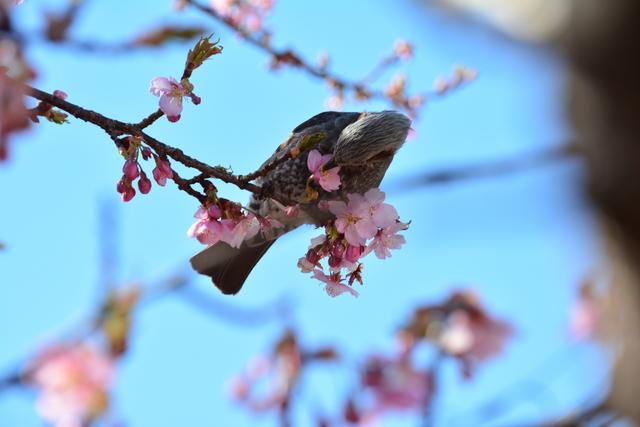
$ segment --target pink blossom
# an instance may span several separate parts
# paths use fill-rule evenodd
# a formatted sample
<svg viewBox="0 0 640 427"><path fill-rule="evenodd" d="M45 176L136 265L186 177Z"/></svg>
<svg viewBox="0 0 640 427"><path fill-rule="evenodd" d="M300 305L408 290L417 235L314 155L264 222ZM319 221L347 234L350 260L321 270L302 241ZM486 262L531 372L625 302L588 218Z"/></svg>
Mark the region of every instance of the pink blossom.
<svg viewBox="0 0 640 427"><path fill-rule="evenodd" d="M154 95L160 97L159 104L161 110L167 117L169 121L174 122L178 121L180 118L183 106L183 102L182 97L190 95L190 91L173 78L157 77L152 79L149 90Z"/></svg>
<svg viewBox="0 0 640 427"><path fill-rule="evenodd" d="M396 209L392 206L383 202L385 198L385 193L376 188L372 188L361 197L365 198L359 202L360 213L362 218L358 225L359 232L364 238L373 237L378 228L386 228L396 223L398 216Z"/></svg>
<svg viewBox="0 0 640 427"><path fill-rule="evenodd" d="M139 176L140 172L139 166L136 160L131 159L127 159L123 167L123 172L126 177L131 181L133 181Z"/></svg>
<svg viewBox="0 0 640 427"><path fill-rule="evenodd" d="M118 182L116 188L117 192L121 195L121 200L124 202L128 202L133 199L136 193L133 187L131 181L127 177L123 175L121 179Z"/></svg>
<svg viewBox="0 0 640 427"><path fill-rule="evenodd" d="M578 297L570 309L569 330L571 338L577 341L581 341L593 337L596 332L601 315L601 307L596 298L592 282L586 281L580 288Z"/></svg>
<svg viewBox="0 0 640 427"><path fill-rule="evenodd" d="M325 283L325 291L329 296L334 297L338 296L345 292L349 292L351 294L355 297L358 297L359 293L351 287L341 282L337 275L328 276L323 273L321 269L316 269L312 272L314 273L314 277L324 283Z"/></svg>
<svg viewBox="0 0 640 427"><path fill-rule="evenodd" d="M138 187L141 193L143 194L147 194L151 191L152 183L144 172L145 171L141 171L140 176L140 178L138 182Z"/></svg>
<svg viewBox="0 0 640 427"><path fill-rule="evenodd" d="M362 384L374 394L375 406L370 411L375 414L391 410L416 410L426 406L432 392L430 372L417 370L413 365L410 358L403 355L399 355L394 358L387 358L379 356L370 357L366 363L362 376Z"/></svg>
<svg viewBox="0 0 640 427"><path fill-rule="evenodd" d="M252 32L260 31L262 28L262 23L265 16L269 13L273 6L273 0L211 0L210 5L212 9L229 19L234 25L238 26L245 31Z"/></svg>
<svg viewBox="0 0 640 427"><path fill-rule="evenodd" d="M58 427L81 427L104 412L107 408L109 396L108 391L112 384L115 371L114 363L112 359L102 351L84 344L67 347L53 347L46 350L34 360L31 372L30 379L38 390L37 410L44 419Z"/></svg>
<svg viewBox="0 0 640 427"><path fill-rule="evenodd" d="M459 356L477 361L484 361L496 356L502 352L507 340L513 333L511 326L505 322L491 318L483 312L478 310L461 309L453 311L448 317L446 326L438 340L442 349L455 356Z"/></svg>
<svg viewBox="0 0 640 427"><path fill-rule="evenodd" d="M345 255L345 259L350 262L354 263L362 256L363 252L362 246L359 246L349 245L346 250Z"/></svg>
<svg viewBox="0 0 640 427"><path fill-rule="evenodd" d="M155 159L156 163L156 167L152 171L153 176L157 183L161 186L165 186L167 178L173 178L173 172L169 163L168 160L163 160L157 157Z"/></svg>
<svg viewBox="0 0 640 427"><path fill-rule="evenodd" d="M53 95L63 100L66 100L67 96L68 97L67 93L61 90L54 90Z"/></svg>
<svg viewBox="0 0 640 427"><path fill-rule="evenodd" d="M227 220L222 220L224 231L221 240L225 241L229 246L237 248L242 244L242 242L256 235L260 230L260 224L254 215L248 215L239 221Z"/></svg>
<svg viewBox="0 0 640 427"><path fill-rule="evenodd" d="M309 260L307 256L305 256L298 259L297 265L303 273L308 273L313 271L317 265L313 263Z"/></svg>
<svg viewBox="0 0 640 427"><path fill-rule="evenodd" d="M303 358L295 336L288 330L281 339L274 345L275 351L267 358L259 358L257 364L253 361L249 363L244 373L232 380L230 391L236 399L255 412L263 412L271 409L282 408L289 400L299 377L303 362ZM259 388L263 393L255 391Z"/></svg>
<svg viewBox="0 0 640 427"><path fill-rule="evenodd" d="M7 77L6 73L0 70L0 162L8 157L8 140L10 135L15 132L27 128L29 125L28 112L24 100L24 87L15 81Z"/></svg>
<svg viewBox="0 0 640 427"><path fill-rule="evenodd" d="M366 237L361 236L356 227L361 218L359 215L361 211L359 203L361 199L359 198L355 198L356 195L350 194L348 203L341 201L328 201L330 212L336 216L335 225L338 232L343 233L349 244L356 245L364 245L366 242Z"/></svg>
<svg viewBox="0 0 640 427"><path fill-rule="evenodd" d="M340 187L341 183L339 174L340 168L339 166L326 170L323 169L324 165L330 161L332 155L323 155L317 150L310 150L307 160L307 165L309 170L312 174L313 178L324 190L329 192L337 190Z"/></svg>
<svg viewBox="0 0 640 427"><path fill-rule="evenodd" d="M390 249L399 249L405 242L405 237L397 234L397 232L408 229L408 224L397 222L396 223L379 231L376 235L371 243L367 247L364 254L367 254L374 250L376 256L380 259L384 259L391 256Z"/></svg>
<svg viewBox="0 0 640 427"><path fill-rule="evenodd" d="M217 218L210 215L212 208L206 208L201 205L194 215L198 220L188 229L187 234L190 237L196 238L201 244L212 245L223 239L224 234L224 228L221 222L219 220L218 222L219 214ZM215 209L212 213L216 214Z"/></svg>
<svg viewBox="0 0 640 427"><path fill-rule="evenodd" d="M394 54L399 58L404 60L409 59L413 56L413 47L410 43L405 40L400 39L395 41L394 46Z"/></svg>
<svg viewBox="0 0 640 427"><path fill-rule="evenodd" d="M329 201L329 209L336 217L335 226L340 233L344 233L347 240L350 244L357 246L366 244L366 240L375 236L379 227L382 228L388 227L395 223L398 217L397 211L391 205L383 203L385 197L384 193L377 189L371 189L363 195L357 194L348 194L348 203L340 201Z"/></svg>

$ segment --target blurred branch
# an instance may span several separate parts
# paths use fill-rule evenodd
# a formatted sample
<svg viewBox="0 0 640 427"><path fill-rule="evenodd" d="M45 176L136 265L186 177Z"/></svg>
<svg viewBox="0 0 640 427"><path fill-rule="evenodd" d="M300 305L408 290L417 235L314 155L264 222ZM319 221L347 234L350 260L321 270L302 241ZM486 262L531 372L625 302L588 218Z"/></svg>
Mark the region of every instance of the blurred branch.
<svg viewBox="0 0 640 427"><path fill-rule="evenodd" d="M233 323L235 325L240 325L250 327L262 324L267 321L277 318L280 319L286 319L291 310L292 304L288 298L284 297L280 297L257 308L241 308L232 306L214 299L209 294L192 287L185 287L180 289L178 296L193 307L216 318L220 318Z"/></svg>
<svg viewBox="0 0 640 427"><path fill-rule="evenodd" d="M339 95L346 91L352 93L356 100L363 101L374 99L385 100L415 117L418 108L422 106L427 97L443 95L444 92L430 90L418 95L410 96L404 94L404 84L401 93L389 94L384 90L369 88L368 84L373 80L378 77L380 73L398 61L398 56L388 57L383 58L362 80L350 80L339 76L329 71L326 63L315 65L304 59L302 55L293 49L277 49L271 45L271 35L264 31L253 33L243 28L230 18L220 13L213 8L205 5L195 0L184 0L184 2L232 30L246 42L269 56L272 60L271 67L275 69L283 65L287 65L301 70L311 77L325 82Z"/></svg>
<svg viewBox="0 0 640 427"><path fill-rule="evenodd" d="M528 154L510 158L479 163L431 171L389 184L400 191L407 191L422 187L427 187L457 183L473 179L499 177L551 164L560 161L581 156L576 143L569 143L548 148Z"/></svg>

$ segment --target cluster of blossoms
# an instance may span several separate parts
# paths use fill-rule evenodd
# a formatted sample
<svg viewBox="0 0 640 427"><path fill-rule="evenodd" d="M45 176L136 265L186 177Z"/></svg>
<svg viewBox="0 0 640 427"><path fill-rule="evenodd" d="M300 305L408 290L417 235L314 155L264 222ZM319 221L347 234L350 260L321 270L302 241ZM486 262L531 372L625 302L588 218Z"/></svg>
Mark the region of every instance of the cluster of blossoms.
<svg viewBox="0 0 640 427"><path fill-rule="evenodd" d="M400 222L398 214L394 207L384 202L385 194L375 187L364 194L348 194L348 201L330 201L322 204L336 217L325 226L325 233L313 239L306 255L298 260L298 266L304 272L313 272L314 277L324 283L327 294L334 297L346 292L358 297L358 292L352 288L354 281L362 282L362 264L359 260L373 251L380 260L391 256L390 250L400 248L406 239L397 232L408 229L408 224ZM326 274L320 262L323 258L327 258L329 274ZM346 278L342 278L342 270L346 270ZM342 282L346 279L347 283Z"/></svg>
<svg viewBox="0 0 640 427"><path fill-rule="evenodd" d="M462 373L465 378L471 377L476 366L502 353L507 341L513 334L513 329L510 323L491 317L482 306L478 298L473 292L464 290L453 293L445 303L420 307L416 309L412 318L400 333L407 346L412 347L425 339L438 347L440 351L460 362Z"/></svg>
<svg viewBox="0 0 640 427"><path fill-rule="evenodd" d="M277 341L270 355L255 357L247 366L244 372L231 380L228 387L231 397L254 412L262 412L274 409L283 412L288 410L294 389L300 377L301 372L310 362L325 361L330 361L337 358L335 350L329 347L311 351L306 351L302 349L295 334L288 329ZM256 389L266 382L266 390L262 393L256 393Z"/></svg>
<svg viewBox="0 0 640 427"><path fill-rule="evenodd" d="M451 77L450 75L448 78L441 77L435 80L434 85L436 93L441 95L462 85L462 84L474 81L478 75L477 71L462 65L454 67Z"/></svg>
<svg viewBox="0 0 640 427"><path fill-rule="evenodd" d="M222 241L235 248L239 247L244 241L253 237L261 231L265 233L270 229L284 227L281 223L273 219L259 216L252 213L245 213L240 205L225 199L218 199L205 206L201 206L195 213L196 221L187 231L187 235L196 239L201 243L210 246Z"/></svg>
<svg viewBox="0 0 640 427"><path fill-rule="evenodd" d="M183 98L187 97L196 105L201 104L201 98L193 93L193 85L186 78L179 82L171 77L157 77L151 80L149 91L154 95L160 97L159 102L159 106L161 110L167 117L170 122L176 122L180 119L183 107Z"/></svg>
<svg viewBox="0 0 640 427"><path fill-rule="evenodd" d="M140 138L134 137L130 137L120 142L119 149L121 155L126 159L123 168L123 174L116 187L117 192L121 194L121 198L124 202L128 202L135 196L136 192L133 186L133 182L138 178L138 189L143 194L148 194L151 189L152 183L140 165L138 160L140 155L145 160L153 159L156 165L152 171L153 179L161 186L165 186L167 179L173 178L173 171L168 160L162 159L151 151L148 147L142 146Z"/></svg>
<svg viewBox="0 0 640 427"><path fill-rule="evenodd" d="M355 425L382 425L381 418L391 414L422 415L432 407L435 397L440 391L437 379L448 361L461 362L467 365L463 370L466 379L470 378L469 364L483 362L499 355L512 334L512 328L508 323L494 318L481 306L477 297L471 291L455 291L442 303L417 307L409 322L398 331L395 350L389 356L374 351L361 358L355 371L349 362L350 371L355 372L354 381L343 401L338 403L336 412L316 415L316 425L320 427ZM229 390L233 398L253 412L263 412L273 409L279 410L281 419L285 419L292 410L302 377L309 361L333 361L337 364L342 360L334 348L327 347L311 352L302 349L293 333L287 331L275 344L272 354L253 359L242 374L234 378L230 383ZM421 362L425 353L418 349L424 345L436 350L433 359L427 363Z"/></svg>
<svg viewBox="0 0 640 427"><path fill-rule="evenodd" d="M211 8L229 20L235 26L244 31L252 33L262 30L263 20L269 14L273 7L274 0L211 0L210 3Z"/></svg>
<svg viewBox="0 0 640 427"><path fill-rule="evenodd" d="M115 372L114 360L109 355L94 347L86 344L78 344L71 346L56 346L49 348L36 358L29 372L28 380L38 389L37 409L43 419L58 427L84 427L105 412L109 403L109 390L112 384Z"/></svg>

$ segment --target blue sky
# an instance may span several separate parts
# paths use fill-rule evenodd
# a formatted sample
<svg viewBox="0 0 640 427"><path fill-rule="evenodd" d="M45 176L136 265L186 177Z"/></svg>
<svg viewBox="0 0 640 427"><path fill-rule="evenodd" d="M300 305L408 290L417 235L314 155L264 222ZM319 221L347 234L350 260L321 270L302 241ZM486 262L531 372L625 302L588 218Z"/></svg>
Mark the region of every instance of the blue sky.
<svg viewBox="0 0 640 427"><path fill-rule="evenodd" d="M465 413L558 354L537 377L551 391L538 403L525 402L489 425L504 425L566 410L587 397L597 382L597 353L587 345L566 349L567 310L580 280L593 268L598 250L592 219L580 192L581 166L571 161L511 176L402 192L403 178L432 169L506 157L561 143L569 137L563 109L563 64L552 52L518 44L480 25L472 25L412 1L392 2L349 1L300 2L279 0L267 22L277 46L294 47L312 60L322 50L330 53L334 72L352 78L363 76L402 37L416 45L416 60L402 66L412 89L430 89L434 79L460 62L480 71L480 79L445 98L431 101L414 124L418 138L408 141L391 165L382 188L403 219L412 221L405 248L386 261L368 258L361 297L331 299L294 265L316 233L311 227L283 237L257 266L239 296L222 298L206 278L195 279L195 285L214 299L240 307L258 307L286 294L297 306L288 320L278 319L248 328L213 318L195 310L176 296L147 305L137 316L131 350L122 364L115 394L115 413L131 426L217 425L275 425L271 417L256 417L233 405L225 395L224 384L252 355L266 351L287 321L301 331L302 341L311 346L336 342L352 358L371 350L390 351L392 333L417 304L439 300L455 288L473 286L494 313L514 323L518 334L503 357L484 366L472 382L461 382L451 366L445 368L445 385L437 415L441 425L469 425ZM171 185L122 205L114 188L123 163L110 141L99 129L72 119L70 125L41 124L13 140L11 161L0 168L0 190L3 195L0 238L8 247L0 256L0 369L12 366L41 343L51 340L91 310L98 296L99 270L98 222L101 203L117 205L120 260L117 276L121 283L149 282L185 268L186 260L201 247L185 236L197 204ZM267 71L268 58L216 24L194 13L173 14L169 1L108 2L95 0L84 11L74 35L115 42L160 22L204 23L217 33L226 50L195 73L192 81L203 102L198 107L188 104L177 125L161 119L149 133L210 164L232 165L235 172L245 173L259 165L297 124L324 109L325 85L295 70ZM135 122L156 108L158 99L148 93L148 82L155 76L180 76L187 45L120 56L87 55L35 42L28 47L28 57L39 70L37 88L67 91L70 101L118 119ZM29 393L13 392L0 396L0 425L40 426ZM342 368L313 372L318 396L302 400L330 410L335 397L346 393L345 378L354 373ZM29 0L17 13L25 28L38 28L37 12L60 2ZM345 110L378 110L388 108L384 103L346 104ZM231 199L246 200L248 195L227 185L220 188ZM296 426L310 426L308 412L316 406L298 412ZM416 425L411 419L393 418L382 424L391 426Z"/></svg>

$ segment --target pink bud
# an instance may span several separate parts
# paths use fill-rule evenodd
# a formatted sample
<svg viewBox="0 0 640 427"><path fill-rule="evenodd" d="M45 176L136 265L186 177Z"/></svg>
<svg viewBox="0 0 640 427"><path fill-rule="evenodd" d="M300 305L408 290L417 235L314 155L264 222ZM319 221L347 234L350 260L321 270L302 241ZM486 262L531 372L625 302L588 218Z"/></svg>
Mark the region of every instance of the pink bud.
<svg viewBox="0 0 640 427"><path fill-rule="evenodd" d="M117 186L116 188L117 192L121 194L125 192L127 188L126 177L124 176L117 182Z"/></svg>
<svg viewBox="0 0 640 427"><path fill-rule="evenodd" d="M194 105L199 105L201 102L201 98L198 96L194 94L191 94L190 97Z"/></svg>
<svg viewBox="0 0 640 427"><path fill-rule="evenodd" d="M63 100L65 100L66 99L68 95L63 91L59 90L55 90L53 93L53 95Z"/></svg>
<svg viewBox="0 0 640 427"><path fill-rule="evenodd" d="M337 257L332 255L332 256L329 257L328 263L330 267L335 268L339 267L342 261L342 258Z"/></svg>
<svg viewBox="0 0 640 427"><path fill-rule="evenodd" d="M214 219L218 219L221 218L222 214L221 210L220 209L217 205L210 205L207 211L210 218Z"/></svg>
<svg viewBox="0 0 640 427"><path fill-rule="evenodd" d="M170 165L168 161L164 160L160 160L156 163L164 175L168 178L172 178L173 176L173 172Z"/></svg>
<svg viewBox="0 0 640 427"><path fill-rule="evenodd" d="M143 147L141 151L141 154L144 160L148 160L151 156L152 154L151 150L147 147Z"/></svg>
<svg viewBox="0 0 640 427"><path fill-rule="evenodd" d="M123 172L127 178L131 181L134 181L139 175L139 169L137 161L136 161L132 159L127 159L123 167Z"/></svg>
<svg viewBox="0 0 640 427"><path fill-rule="evenodd" d="M138 187L141 193L143 194L147 194L150 192L152 184L146 174L142 170L140 179L138 182Z"/></svg>
<svg viewBox="0 0 640 427"><path fill-rule="evenodd" d="M121 198L123 202L128 202L132 199L133 199L136 193L134 188L132 187L128 187L124 193L122 193Z"/></svg>
<svg viewBox="0 0 640 427"><path fill-rule="evenodd" d="M311 263L315 265L316 264L318 263L320 259L320 255L313 249L309 249L306 255L306 259Z"/></svg>
<svg viewBox="0 0 640 427"><path fill-rule="evenodd" d="M167 116L167 118L170 122L174 123L180 120L181 115L173 115L171 116Z"/></svg>
<svg viewBox="0 0 640 427"><path fill-rule="evenodd" d="M166 177L161 171L159 168L160 167L156 167L152 170L152 174L156 182L161 186L165 186L167 178Z"/></svg>
<svg viewBox="0 0 640 427"><path fill-rule="evenodd" d="M346 251L345 258L350 262L356 262L360 257L362 253L362 246L359 246L349 245Z"/></svg>
<svg viewBox="0 0 640 427"><path fill-rule="evenodd" d="M338 241L336 241L333 245L331 252L331 254L335 257L340 258L344 257L345 247L342 242Z"/></svg>

